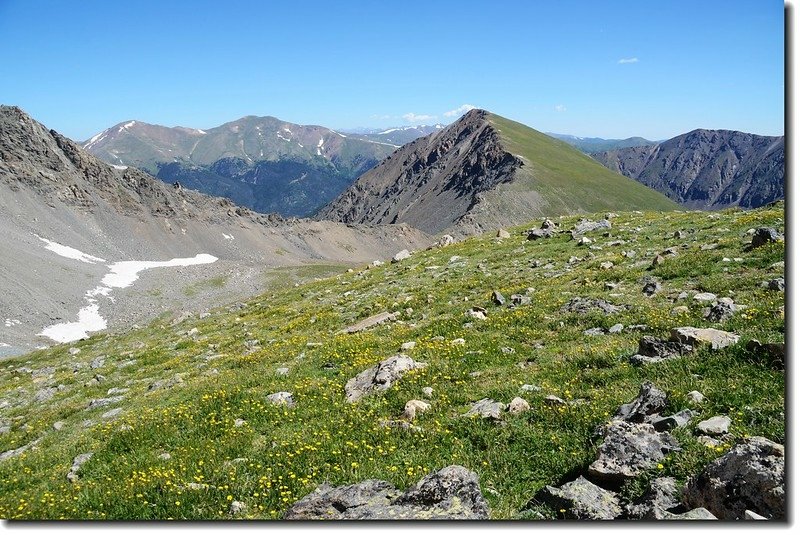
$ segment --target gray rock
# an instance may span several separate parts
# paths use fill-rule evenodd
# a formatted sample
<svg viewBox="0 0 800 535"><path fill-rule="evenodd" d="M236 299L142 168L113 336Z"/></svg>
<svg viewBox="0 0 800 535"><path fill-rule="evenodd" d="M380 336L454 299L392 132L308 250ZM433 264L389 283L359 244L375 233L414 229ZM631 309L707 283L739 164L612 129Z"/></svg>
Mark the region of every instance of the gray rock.
<svg viewBox="0 0 800 535"><path fill-rule="evenodd" d="M581 237L578 241L578 245L589 245L593 242L592 241L590 238L583 236L585 237Z"/></svg>
<svg viewBox="0 0 800 535"><path fill-rule="evenodd" d="M161 460L170 460L171 458L171 454L165 452L161 454L157 457Z"/></svg>
<svg viewBox="0 0 800 535"><path fill-rule="evenodd" d="M74 458L69 472L66 477L70 482L74 483L79 480L79 473L83 465L89 460L93 457L94 453L90 452L78 455Z"/></svg>
<svg viewBox="0 0 800 535"><path fill-rule="evenodd" d="M407 259L411 257L411 253L406 249L404 249L395 254L391 261L393 263L397 263L403 260Z"/></svg>
<svg viewBox="0 0 800 535"><path fill-rule="evenodd" d="M646 283L643 288L642 291L645 295L649 297L661 291L662 289L661 282L653 280Z"/></svg>
<svg viewBox="0 0 800 535"><path fill-rule="evenodd" d="M505 305L506 301L505 297L500 292L496 290L492 292L492 299L493 303L499 306Z"/></svg>
<svg viewBox="0 0 800 535"><path fill-rule="evenodd" d="M484 308L477 306L473 306L467 311L466 311L465 315L470 318L482 320L487 320L487 312Z"/></svg>
<svg viewBox="0 0 800 535"><path fill-rule="evenodd" d="M289 375L288 374L289 372L289 368L285 367L281 367L276 369L276 375L283 376Z"/></svg>
<svg viewBox="0 0 800 535"><path fill-rule="evenodd" d="M432 387L423 387L422 390L423 395L427 398L431 398L433 396L433 392L434 392Z"/></svg>
<svg viewBox="0 0 800 535"><path fill-rule="evenodd" d="M231 502L229 509L229 514L234 515L238 515L245 512L247 508L246 504L242 502L235 500Z"/></svg>
<svg viewBox="0 0 800 535"><path fill-rule="evenodd" d="M672 329L670 340L684 344L688 344L694 347L705 345L710 345L714 350L723 348L734 344L738 342L740 337L736 334L720 330L709 328L680 327Z"/></svg>
<svg viewBox="0 0 800 535"><path fill-rule="evenodd" d="M756 248L766 244L776 242L783 239L783 236L775 228L767 227L762 227L757 229L753 235L751 242L751 247Z"/></svg>
<svg viewBox="0 0 800 535"><path fill-rule="evenodd" d="M124 399L124 396L111 396L113 397L104 398L92 399L88 404L86 409L89 410L113 404L118 403Z"/></svg>
<svg viewBox="0 0 800 535"><path fill-rule="evenodd" d="M617 495L594 484L580 475L576 480L567 483L559 487L546 486L536 495L536 500L544 503L557 510L565 510L565 515L569 518L584 520L612 520L621 516L623 511Z"/></svg>
<svg viewBox="0 0 800 535"><path fill-rule="evenodd" d="M117 416L121 413L123 409L121 408L116 408L102 414L101 417L103 420L111 419Z"/></svg>
<svg viewBox="0 0 800 535"><path fill-rule="evenodd" d="M554 234L554 230L547 228L549 229L532 229L528 231L527 239L531 241L539 239L547 238L551 238Z"/></svg>
<svg viewBox="0 0 800 535"><path fill-rule="evenodd" d="M627 517L633 519L644 519L653 520L663 518L665 512L680 506L681 502L678 498L678 490L677 481L671 477L663 477L654 479L650 482L648 491L633 504L629 504L626 508Z"/></svg>
<svg viewBox="0 0 800 535"><path fill-rule="evenodd" d="M607 315L617 313L625 309L625 307L614 305L602 299L580 297L573 298L561 308L561 312L568 312L582 314L587 314L595 311L599 311Z"/></svg>
<svg viewBox="0 0 800 535"><path fill-rule="evenodd" d="M425 412L430 409L430 404L420 400L409 400L404 407L404 412L403 417L412 422L416 417L416 416Z"/></svg>
<svg viewBox="0 0 800 535"><path fill-rule="evenodd" d="M597 221L582 219L575 226L571 231L573 239L577 239L577 237L588 232L591 232L599 230L608 230L612 228L611 222L605 219Z"/></svg>
<svg viewBox="0 0 800 535"><path fill-rule="evenodd" d="M350 334L360 332L376 325L378 325L387 321L394 321L400 315L396 313L383 312L364 319L352 325L345 328L341 332Z"/></svg>
<svg viewBox="0 0 800 535"><path fill-rule="evenodd" d="M105 358L103 357L97 357L91 361L90 366L91 369L97 369L103 367L105 364Z"/></svg>
<svg viewBox="0 0 800 535"><path fill-rule="evenodd" d="M531 297L519 294L511 294L511 306L519 306L530 305L532 301L531 302Z"/></svg>
<svg viewBox="0 0 800 535"><path fill-rule="evenodd" d="M530 410L530 404L524 399L519 397L515 397L510 403L508 407L508 412L513 415L521 414Z"/></svg>
<svg viewBox="0 0 800 535"><path fill-rule="evenodd" d="M34 395L33 401L37 403L42 403L51 400L57 392L59 390L55 387L45 387L45 388L38 390Z"/></svg>
<svg viewBox="0 0 800 535"><path fill-rule="evenodd" d="M676 440L668 433L658 433L651 424L644 423L634 424L623 421L614 421L607 428L605 438L598 450L597 459L588 467L588 474L598 481L607 482L614 485L622 483L624 480L636 477L645 471L654 467L666 454L680 449Z"/></svg>
<svg viewBox="0 0 800 535"><path fill-rule="evenodd" d="M128 393L129 389L127 388L112 387L107 391L107 395L111 396L111 395Z"/></svg>
<svg viewBox="0 0 800 535"><path fill-rule="evenodd" d="M624 328L624 324L618 323L612 326L608 329L608 333L611 334L617 334L622 332Z"/></svg>
<svg viewBox="0 0 800 535"><path fill-rule="evenodd" d="M477 417L495 420L500 420L504 411L506 410L506 404L487 398L483 398L472 405L468 412L462 415L464 417Z"/></svg>
<svg viewBox="0 0 800 535"><path fill-rule="evenodd" d="M673 429L686 427L694 416L694 412L688 409L683 410L670 416L662 417L654 419L652 423L656 431L669 431Z"/></svg>
<svg viewBox="0 0 800 535"><path fill-rule="evenodd" d="M292 394L290 392L283 391L274 393L267 396L266 399L271 403L275 405L285 405L290 408L295 406L295 401Z"/></svg>
<svg viewBox="0 0 800 535"><path fill-rule="evenodd" d="M645 382L641 384L639 392L636 398L629 403L621 405L612 418L615 420L619 420L631 423L640 423L652 421L667 405L667 394L649 382Z"/></svg>
<svg viewBox="0 0 800 535"><path fill-rule="evenodd" d="M311 520L334 519L338 520L441 519L487 519L489 514L488 506L480 490L477 474L454 464L427 476L403 493L386 481L368 480L353 484L333 488L325 484L291 506L284 515L284 520Z"/></svg>
<svg viewBox="0 0 800 535"><path fill-rule="evenodd" d="M353 403L367 395L388 389L405 374L412 370L426 367L427 363L416 362L409 357L399 354L386 359L371 368L365 370L349 380L345 386L346 402Z"/></svg>
<svg viewBox="0 0 800 535"><path fill-rule="evenodd" d="M502 239L506 239L511 237L510 233L507 231L503 229L499 229L497 232L496 237Z"/></svg>
<svg viewBox="0 0 800 535"><path fill-rule="evenodd" d="M602 262L600 265L600 268L606 270L612 269L614 266L613 262L607 261L606 262Z"/></svg>
<svg viewBox="0 0 800 535"><path fill-rule="evenodd" d="M52 424L52 428L56 431L60 431L64 427L65 423L62 421L57 421Z"/></svg>
<svg viewBox="0 0 800 535"><path fill-rule="evenodd" d="M708 321L718 323L726 321L732 317L736 312L742 308L742 306L734 304L732 300L723 298L719 300L709 308L707 313L703 315Z"/></svg>
<svg viewBox="0 0 800 535"><path fill-rule="evenodd" d="M234 420L234 427L237 428L243 427L246 423L246 422L244 419L238 418Z"/></svg>
<svg viewBox="0 0 800 535"><path fill-rule="evenodd" d="M152 391L162 389L170 389L175 387L184 383L183 374L179 373L168 379L164 379L160 380L154 382L148 386L148 391Z"/></svg>
<svg viewBox="0 0 800 535"><path fill-rule="evenodd" d="M658 266L664 264L665 260L663 256L659 255L656 255L652 261L652 265L653 267Z"/></svg>
<svg viewBox="0 0 800 535"><path fill-rule="evenodd" d="M37 445L41 439L37 439L32 442L15 449L5 451L0 453L0 462L11 458L16 457L24 453L31 448Z"/></svg>
<svg viewBox="0 0 800 535"><path fill-rule="evenodd" d="M537 385L528 384L524 384L519 388L523 391L528 392L536 392L541 391L541 387Z"/></svg>
<svg viewBox="0 0 800 535"><path fill-rule="evenodd" d="M732 422L728 416L720 415L722 416L715 416L706 420L699 422L696 429L699 432L706 435L716 436L728 433L729 427Z"/></svg>
<svg viewBox="0 0 800 535"><path fill-rule="evenodd" d="M698 293L693 296L694 301L707 302L712 302L718 298L715 294L708 292L704 292L702 293Z"/></svg>
<svg viewBox="0 0 800 535"><path fill-rule="evenodd" d="M768 520L768 518L749 510L745 510L743 518L746 520Z"/></svg>
<svg viewBox="0 0 800 535"><path fill-rule="evenodd" d="M691 402L698 404L703 402L705 401L705 397L703 394L696 390L688 392L687 395L687 399Z"/></svg>
<svg viewBox="0 0 800 535"><path fill-rule="evenodd" d="M780 278L772 279L762 283L762 287L766 288L773 291L785 291L785 281L783 277Z"/></svg>
<svg viewBox="0 0 800 535"><path fill-rule="evenodd" d="M435 245L437 247L445 247L450 245L454 243L455 241L454 237L452 235L446 234L445 233L438 241Z"/></svg>
<svg viewBox="0 0 800 535"><path fill-rule="evenodd" d="M606 334L605 329L601 327L595 327L597 328L592 328L585 330L584 330L582 334L586 336L601 336Z"/></svg>
<svg viewBox="0 0 800 535"><path fill-rule="evenodd" d="M671 316L687 315L691 312L688 306L682 305L684 306L678 306L673 308L670 313Z"/></svg>
<svg viewBox="0 0 800 535"><path fill-rule="evenodd" d="M718 518L728 520L744 518L745 511L750 510L770 519L784 519L786 500L784 488L785 458L783 446L762 437L751 437L707 465L697 476L688 479L684 493L684 504L688 507L705 507Z"/></svg>
<svg viewBox="0 0 800 535"><path fill-rule="evenodd" d="M630 362L635 365L640 365L658 362L668 359L677 358L693 350L692 346L684 343L661 340L651 336L644 336L639 341L638 352L630 358Z"/></svg>
<svg viewBox="0 0 800 535"><path fill-rule="evenodd" d="M666 512L662 514L660 520L675 520L679 521L694 520L719 520L716 516L708 510L703 507L699 507L686 512L677 514Z"/></svg>
<svg viewBox="0 0 800 535"><path fill-rule="evenodd" d="M554 395L547 395L543 400L545 404L553 406L564 406L568 404L562 399Z"/></svg>

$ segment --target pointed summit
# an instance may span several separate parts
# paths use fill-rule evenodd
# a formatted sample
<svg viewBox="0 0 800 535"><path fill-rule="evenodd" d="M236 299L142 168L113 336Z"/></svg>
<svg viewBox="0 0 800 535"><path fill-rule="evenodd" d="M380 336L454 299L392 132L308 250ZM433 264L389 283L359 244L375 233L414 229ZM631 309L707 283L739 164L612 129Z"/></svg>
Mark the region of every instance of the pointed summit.
<svg viewBox="0 0 800 535"><path fill-rule="evenodd" d="M429 233L452 232L470 234L501 226L520 224L536 217L595 211L644 209L665 210L673 209L677 206L659 193L609 170L567 144L528 127L481 109L472 109L447 128L405 145L362 176L353 185L318 214L318 218L353 223L407 223Z"/></svg>

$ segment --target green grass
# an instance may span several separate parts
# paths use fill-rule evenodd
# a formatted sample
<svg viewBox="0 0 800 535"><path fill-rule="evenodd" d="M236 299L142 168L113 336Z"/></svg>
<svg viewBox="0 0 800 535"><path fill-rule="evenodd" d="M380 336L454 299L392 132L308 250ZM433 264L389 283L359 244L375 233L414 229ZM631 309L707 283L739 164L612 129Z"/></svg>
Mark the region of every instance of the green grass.
<svg viewBox="0 0 800 535"><path fill-rule="evenodd" d="M231 500L247 503L247 518L279 518L289 505L326 481L336 486L369 478L386 479L402 489L448 464L461 464L477 472L493 519L530 518L524 507L541 487L584 469L595 457L592 430L637 394L640 383L648 379L669 394L670 411L686 408L685 393L699 389L708 399L688 429L675 433L683 449L646 476L672 475L682 480L725 451L701 447L690 434L699 420L722 413L731 416L734 439L756 434L784 443L784 372L764 365L740 344L717 352L704 350L680 359L642 367L628 365L641 333L586 337L581 331L597 326L649 324L651 334L665 337L673 326L716 326L763 342L784 340L783 293L762 290L760 282L783 275L773 264L783 259L783 243L746 251L746 229L761 226L783 227L783 204L753 211L620 213L608 238L593 234L602 251L579 246L565 234L548 240L526 241L523 226L511 229L512 238L475 237L445 248L418 252L403 262L346 273L338 266L304 266L271 272L271 291L240 306L217 309L211 316L171 326L166 319L121 335L101 334L73 345L82 351L73 357L63 345L0 363L0 421L11 431L0 435L0 453L41 439L36 448L0 464L0 518L152 519L227 518ZM357 373L398 351L401 342L417 341L409 356L430 366L406 376L389 390L351 406L344 402L343 384ZM515 395L528 399L533 409L500 425L458 417L475 401L486 396L508 403ZM721 326L702 319L702 306L689 299L672 302L680 292L712 291L749 307ZM379 427L379 420L399 417L407 400L421 398L423 387L433 386L432 408L414 422L424 431L417 433ZM560 308L574 296L600 297L631 308L612 317L566 314ZM354 321L381 311L398 311L400 320L354 335L335 334ZM529 294L533 304L512 309L492 306L491 291ZM88 400L105 397L111 387L130 388L120 404L86 411ZM283 390L292 392L298 403L292 410L267 404L266 395ZM76 485L65 480L74 456L93 451ZM665 289L650 299L641 294L643 276L658 276ZM32 403L33 394L46 385L64 385L48 403ZM655 254L676 245L680 253L653 270L649 265ZM547 394L588 403L559 408L542 403ZM474 304L488 309L488 320L470 322L463 313ZM148 389L154 383L178 375L183 379L171 388ZM118 405L124 411L116 420L103 421L99 415ZM35 377L30 371L54 366L53 378ZM672 316L673 306L688 305L689 315ZM645 477L623 489L635 496ZM569 229L578 217L560 218L561 228ZM104 355L105 365L93 370L87 364ZM525 383L541 386L539 393L519 390ZM554 264L554 270L531 266L534 260ZM598 270L604 260L615 263L611 271ZM701 245L718 241L718 249L703 251ZM620 247L606 245L617 238L628 242ZM638 252L632 260L620 255L629 249ZM277 367L289 367L289 375L277 376ZM98 385L89 382L98 373L106 378ZM606 281L619 283L614 291L603 288ZM65 422L61 432L51 428L55 421ZM567 261L573 255L584 260L568 266ZM465 345L450 345L454 338L465 338ZM672 236L677 229L687 233L681 240ZM189 483L208 485L193 491Z"/></svg>
<svg viewBox="0 0 800 535"><path fill-rule="evenodd" d="M512 154L523 156L527 160L528 180L517 180L511 187L516 191L534 190L540 193L547 203L545 214L555 214L643 209L656 210L672 210L678 206L662 194L631 179L613 172L567 143L553 138L524 125L490 113L488 119L500 132L505 145Z"/></svg>
<svg viewBox="0 0 800 535"><path fill-rule="evenodd" d="M224 288L228 281L228 277L223 275L197 282L189 285L184 288L183 292L186 296L191 297L195 296L206 290L211 290Z"/></svg>

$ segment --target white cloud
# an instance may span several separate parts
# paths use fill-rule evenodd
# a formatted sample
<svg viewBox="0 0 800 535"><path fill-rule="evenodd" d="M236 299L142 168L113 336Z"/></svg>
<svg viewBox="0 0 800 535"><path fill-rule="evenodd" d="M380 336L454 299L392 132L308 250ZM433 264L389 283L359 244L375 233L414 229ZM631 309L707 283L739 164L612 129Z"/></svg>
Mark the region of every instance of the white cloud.
<svg viewBox="0 0 800 535"><path fill-rule="evenodd" d="M418 123L435 120L438 117L434 115L418 114L410 112L403 115L402 116L403 119L410 123Z"/></svg>
<svg viewBox="0 0 800 535"><path fill-rule="evenodd" d="M459 107L453 110L442 113L446 117L455 117L460 116L465 113L473 109L477 108L476 106L469 104L464 104Z"/></svg>
<svg viewBox="0 0 800 535"><path fill-rule="evenodd" d="M555 111L559 112L563 112L567 111L567 107L561 104L559 104L555 106Z"/></svg>
<svg viewBox="0 0 800 535"><path fill-rule="evenodd" d="M638 57L633 57L631 58L623 58L619 60L618 59L618 64L627 64L638 63L639 61Z"/></svg>

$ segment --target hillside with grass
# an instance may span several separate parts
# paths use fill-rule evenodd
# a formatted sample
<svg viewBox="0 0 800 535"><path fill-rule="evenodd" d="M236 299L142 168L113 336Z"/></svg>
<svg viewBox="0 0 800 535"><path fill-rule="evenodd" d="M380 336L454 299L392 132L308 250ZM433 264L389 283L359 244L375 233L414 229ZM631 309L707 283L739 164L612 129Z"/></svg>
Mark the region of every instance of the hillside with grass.
<svg viewBox="0 0 800 535"><path fill-rule="evenodd" d="M521 224L535 217L597 212L607 210L671 210L678 206L660 193L608 169L570 145L521 124L475 108L446 128L405 145L359 177L357 181L317 214L318 218L344 222L378 224L405 223L431 234L444 233L467 235L483 232L497 227Z"/></svg>
<svg viewBox="0 0 800 535"><path fill-rule="evenodd" d="M326 482L335 487L378 478L404 490L434 471L458 464L476 473L492 519L552 519L569 517L572 511L535 498L547 487L573 480L598 458L599 429L648 382L667 394L663 415L693 410L688 426L671 429L672 451L618 485L619 500L634 503L656 477L674 476L680 484L745 439L757 436L785 443L785 378L782 363L762 349L784 341L783 242L776 234L753 248L757 228L784 229L783 203L749 212L730 210L716 213L644 211L586 215L593 222L608 221L590 231L578 215L554 218L548 236L530 240L528 229L543 226L540 220L509 229L505 239L489 234L411 254L401 261L353 270L279 290L175 324L160 321L119 334L105 334L0 362L0 517L8 519L282 519L291 506ZM684 326L720 329L739 336L737 343L716 349L704 345L656 363L632 360L645 336L667 339L673 329ZM344 390L352 378L399 352L421 364L388 387L350 403ZM592 160L574 151L573 161L531 167L548 188L558 189L560 167ZM514 146L515 123L490 117L512 151L527 160L529 147ZM464 417L482 399L515 405L519 410ZM711 439L699 424L717 415L730 418L729 430ZM359 330L346 328L382 312L384 322ZM408 401L423 400L430 408L408 414Z"/></svg>

